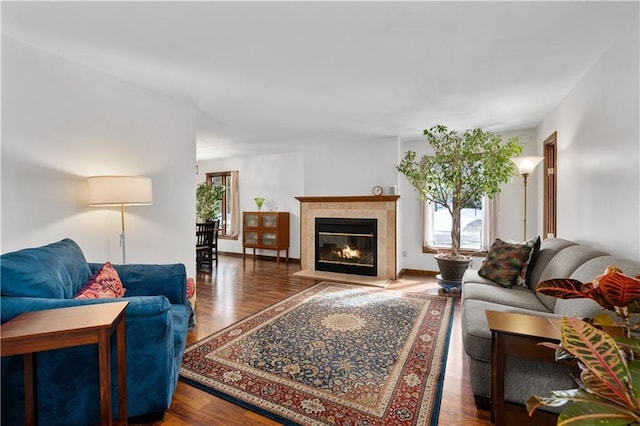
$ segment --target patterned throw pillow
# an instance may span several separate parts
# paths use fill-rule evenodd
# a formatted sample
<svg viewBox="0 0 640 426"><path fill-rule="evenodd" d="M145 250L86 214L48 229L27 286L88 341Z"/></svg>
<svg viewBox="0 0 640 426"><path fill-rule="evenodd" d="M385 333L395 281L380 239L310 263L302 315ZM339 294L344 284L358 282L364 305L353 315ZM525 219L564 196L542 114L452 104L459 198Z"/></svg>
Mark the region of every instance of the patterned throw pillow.
<svg viewBox="0 0 640 426"><path fill-rule="evenodd" d="M117 272L110 262L106 262L85 284L75 297L77 299L117 298L123 297L125 290Z"/></svg>
<svg viewBox="0 0 640 426"><path fill-rule="evenodd" d="M529 258L531 252L534 248L525 244L515 243L510 243L497 239L492 245L488 254L481 266L478 272L479 275L496 282L502 286L508 288L514 284L516 278Z"/></svg>
<svg viewBox="0 0 640 426"><path fill-rule="evenodd" d="M530 253L528 259L525 264L516 278L516 285L527 287L529 283L532 269L537 259L540 249L540 236L528 240L522 243L533 248Z"/></svg>
<svg viewBox="0 0 640 426"><path fill-rule="evenodd" d="M188 277L190 278L187 278L187 287L186 285L187 299L191 302L196 293L196 285L194 280L192 277Z"/></svg>

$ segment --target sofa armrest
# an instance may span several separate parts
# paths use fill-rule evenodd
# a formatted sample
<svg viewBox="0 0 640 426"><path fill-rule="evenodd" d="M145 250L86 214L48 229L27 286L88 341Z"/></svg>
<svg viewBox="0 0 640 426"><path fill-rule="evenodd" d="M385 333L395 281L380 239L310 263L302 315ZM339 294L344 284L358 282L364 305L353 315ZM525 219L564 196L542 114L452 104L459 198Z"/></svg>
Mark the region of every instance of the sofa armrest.
<svg viewBox="0 0 640 426"><path fill-rule="evenodd" d="M113 264L126 290L125 297L161 295L164 296L173 304L187 304L186 287L186 271L183 264L125 264L127 265ZM95 273L103 264L89 263L92 273Z"/></svg>
<svg viewBox="0 0 640 426"><path fill-rule="evenodd" d="M174 320L176 313L185 310L180 305L171 305L165 296L139 296L135 297L100 299L56 299L13 297L0 297L2 323L24 312L37 310L123 301L129 302L125 312L126 317L127 379L129 414L134 417L164 411L169 407L176 384L180 352L176 352L176 341L184 347L187 329L177 329ZM45 424L99 424L98 385L96 380L98 365L94 344L38 353L38 392L46 396L47 407L39 409L38 418ZM23 391L22 357L9 356L2 359L2 424L24 424L22 407ZM111 377L114 384L117 377L114 370ZM116 347L112 346L111 356L115 357ZM115 387L112 396L117 399ZM117 337L111 336L112 345ZM185 336L175 336L179 332Z"/></svg>
<svg viewBox="0 0 640 426"><path fill-rule="evenodd" d="M102 303L110 303L120 301L128 301L129 304L126 309L127 318L144 317L148 317L158 315L166 315L171 308L171 305L165 296L139 296L137 297L114 298L92 299L56 299L42 298L20 297L0 297L0 322L4 323L21 314L27 312L68 307L79 306Z"/></svg>

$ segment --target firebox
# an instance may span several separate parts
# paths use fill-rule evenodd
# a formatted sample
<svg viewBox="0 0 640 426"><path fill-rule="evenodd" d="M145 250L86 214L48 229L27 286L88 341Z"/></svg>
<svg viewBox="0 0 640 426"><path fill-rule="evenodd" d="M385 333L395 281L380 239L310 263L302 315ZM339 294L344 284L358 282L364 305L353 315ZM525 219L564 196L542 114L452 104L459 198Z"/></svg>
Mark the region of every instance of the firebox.
<svg viewBox="0 0 640 426"><path fill-rule="evenodd" d="M315 218L315 269L319 271L325 271L370 276L377 276L377 219L327 218Z"/></svg>

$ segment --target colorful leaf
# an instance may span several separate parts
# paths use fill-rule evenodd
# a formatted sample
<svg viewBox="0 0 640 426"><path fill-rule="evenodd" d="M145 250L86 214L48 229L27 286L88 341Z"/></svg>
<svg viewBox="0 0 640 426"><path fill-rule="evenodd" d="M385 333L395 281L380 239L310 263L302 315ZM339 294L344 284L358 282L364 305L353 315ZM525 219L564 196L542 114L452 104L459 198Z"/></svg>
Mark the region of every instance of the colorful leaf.
<svg viewBox="0 0 640 426"><path fill-rule="evenodd" d="M613 266L609 266L603 275L599 276L592 281L594 282L584 284L577 280L567 278L547 280L539 284L535 291L548 295L564 299L583 298L591 298L607 310L620 311L615 308L628 308L630 313L635 313L640 312L640 279L627 276L622 274L621 270ZM625 316L624 314L619 312L620 315Z"/></svg>
<svg viewBox="0 0 640 426"><path fill-rule="evenodd" d="M603 426L623 426L636 423L639 419L635 414L624 407L605 403L601 403L595 399L589 399L584 401L575 402L569 405L560 415L557 422L557 426L589 426L594 425Z"/></svg>
<svg viewBox="0 0 640 426"><path fill-rule="evenodd" d="M604 313L600 313L593 317L592 322L591 320L592 325L601 327L604 326L617 326L618 324L612 317Z"/></svg>
<svg viewBox="0 0 640 426"><path fill-rule="evenodd" d="M591 400L591 396L585 392L578 389L569 389L571 390L552 391L549 397L531 396L526 402L526 407L529 414L531 416L535 410L543 406L554 407L559 407L568 403L569 402L579 400L585 398Z"/></svg>
<svg viewBox="0 0 640 426"><path fill-rule="evenodd" d="M618 347L613 339L606 333L577 318L563 317L561 325L561 343L566 350L576 356L593 374L593 378L589 377L590 382L585 385L597 385L599 389L606 388L608 393L604 397L625 405L633 405L627 384L630 379L630 373Z"/></svg>
<svg viewBox="0 0 640 426"><path fill-rule="evenodd" d="M536 291L543 294L563 299L582 298L588 297L582 290L583 283L577 280L566 278L568 279L555 279L543 281L536 286Z"/></svg>
<svg viewBox="0 0 640 426"><path fill-rule="evenodd" d="M601 291L599 287L593 287L592 283L588 283L583 285L583 291L586 297L590 298L595 301L601 306L606 309L610 311L615 311L616 309L614 305L610 303L606 296Z"/></svg>
<svg viewBox="0 0 640 426"><path fill-rule="evenodd" d="M640 408L638 401L640 398L640 386L635 385L640 383L640 360L633 360L628 363L632 378L632 390L636 399L636 407Z"/></svg>
<svg viewBox="0 0 640 426"><path fill-rule="evenodd" d="M597 285L597 289L608 301L611 305L618 307L626 307L636 300L640 299L640 280L626 276L618 271L613 270L598 278Z"/></svg>
<svg viewBox="0 0 640 426"><path fill-rule="evenodd" d="M535 410L543 406L554 407L560 407L568 403L572 403L563 411L558 420L558 425L626 425L639 419L634 412L623 406L616 404L580 389L570 389L572 390L552 391L549 397L532 396L527 400L526 405L530 417Z"/></svg>
<svg viewBox="0 0 640 426"><path fill-rule="evenodd" d="M617 394L613 392L610 388L607 383L602 380L590 370L586 369L581 372L580 379L582 385L586 387L589 391L598 395L606 399L614 402L620 404L626 404L627 401L619 399Z"/></svg>
<svg viewBox="0 0 640 426"><path fill-rule="evenodd" d="M577 358L581 372L580 377L575 379L580 388L568 391L554 391L549 398L530 397L526 404L530 414L541 406L557 407L567 402L573 402L561 413L557 424L562 426L577 425L621 425L640 424L640 360L633 360L640 355L640 339L629 337L629 331L640 327L640 322L630 325L629 318L631 313L640 313L640 275L634 278L624 275L620 269L610 265L604 274L585 284L569 279L549 280L539 284L537 292L565 299L580 298L590 298L606 309L615 313L621 320L617 323L604 315L598 315L591 323L603 329L601 330L577 318L563 318L561 325L561 345L543 345L556 349L556 357L564 350Z"/></svg>
<svg viewBox="0 0 640 426"><path fill-rule="evenodd" d="M640 354L640 339L633 337L614 337L614 339L620 348L627 349L636 354Z"/></svg>

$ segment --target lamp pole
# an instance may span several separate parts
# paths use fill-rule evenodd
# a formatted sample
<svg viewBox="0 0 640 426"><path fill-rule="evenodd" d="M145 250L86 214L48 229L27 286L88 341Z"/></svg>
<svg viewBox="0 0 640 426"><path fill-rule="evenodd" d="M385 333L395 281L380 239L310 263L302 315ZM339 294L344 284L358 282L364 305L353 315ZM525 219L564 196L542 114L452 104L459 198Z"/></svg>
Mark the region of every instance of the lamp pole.
<svg viewBox="0 0 640 426"><path fill-rule="evenodd" d="M524 200L523 223L523 241L527 241L527 188L528 178L535 169L540 162L544 159L544 157L532 156L527 156L523 157L517 157L510 159L514 162L519 173L523 177L524 185Z"/></svg>
<svg viewBox="0 0 640 426"><path fill-rule="evenodd" d="M120 204L121 210L121 231L120 242L122 249L122 253L123 265L126 264L126 253L125 234L125 230L124 209L124 204ZM526 199L525 201L525 207L526 205Z"/></svg>
<svg viewBox="0 0 640 426"><path fill-rule="evenodd" d="M527 241L527 185L528 181L529 173L524 173L522 174L524 185L524 205L523 212L524 210L523 221L523 241ZM123 230L123 234L124 236L124 232Z"/></svg>

